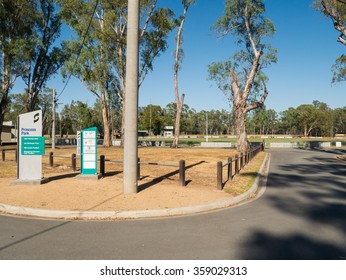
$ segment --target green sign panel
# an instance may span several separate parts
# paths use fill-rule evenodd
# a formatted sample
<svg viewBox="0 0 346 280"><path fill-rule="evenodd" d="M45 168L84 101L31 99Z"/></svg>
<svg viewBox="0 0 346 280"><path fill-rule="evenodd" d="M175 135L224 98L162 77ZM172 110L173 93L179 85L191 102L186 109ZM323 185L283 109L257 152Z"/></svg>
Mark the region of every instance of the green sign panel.
<svg viewBox="0 0 346 280"><path fill-rule="evenodd" d="M44 137L42 136L22 136L21 139L21 155L44 155L45 151L45 146Z"/></svg>
<svg viewBox="0 0 346 280"><path fill-rule="evenodd" d="M81 173L84 175L92 175L97 174L97 129L96 127L92 127L81 131Z"/></svg>

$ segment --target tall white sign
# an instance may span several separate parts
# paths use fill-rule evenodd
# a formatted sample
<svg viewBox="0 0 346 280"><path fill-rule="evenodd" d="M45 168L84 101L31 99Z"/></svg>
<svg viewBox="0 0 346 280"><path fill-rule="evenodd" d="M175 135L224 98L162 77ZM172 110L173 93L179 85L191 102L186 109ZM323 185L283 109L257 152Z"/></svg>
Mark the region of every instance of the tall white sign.
<svg viewBox="0 0 346 280"><path fill-rule="evenodd" d="M43 111L39 110L19 115L18 118L18 139L17 137L18 145L17 153L18 158L17 165L17 180L42 180L42 139L43 141L43 154L44 152L44 140L42 136L42 112Z"/></svg>

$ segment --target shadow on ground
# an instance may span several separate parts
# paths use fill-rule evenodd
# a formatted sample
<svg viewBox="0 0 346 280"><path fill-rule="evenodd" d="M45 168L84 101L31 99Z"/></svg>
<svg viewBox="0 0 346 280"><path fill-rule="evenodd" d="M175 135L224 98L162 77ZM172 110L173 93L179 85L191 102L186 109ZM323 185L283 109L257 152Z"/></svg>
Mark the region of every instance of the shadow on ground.
<svg viewBox="0 0 346 280"><path fill-rule="evenodd" d="M247 245L251 247L251 251L245 254L244 259L265 260L341 260L346 259L346 252L345 250L334 245L329 242L325 242L317 241L303 235L297 235L277 236L264 232L255 232Z"/></svg>
<svg viewBox="0 0 346 280"><path fill-rule="evenodd" d="M282 164L270 172L267 186L268 192L265 198L265 202L276 210L294 218L304 218L314 231L315 237L304 233L299 231L285 235L279 235L260 230L251 234L245 245L252 249L243 254L243 259L346 259L346 165L344 161L338 160L332 156L331 152L322 150L318 151L314 150L310 152L306 151L299 152L304 159L300 162L287 160L294 163ZM321 227L335 233L345 239L341 246L330 236L321 236L316 239L317 230ZM276 154L275 156L279 157L284 155Z"/></svg>

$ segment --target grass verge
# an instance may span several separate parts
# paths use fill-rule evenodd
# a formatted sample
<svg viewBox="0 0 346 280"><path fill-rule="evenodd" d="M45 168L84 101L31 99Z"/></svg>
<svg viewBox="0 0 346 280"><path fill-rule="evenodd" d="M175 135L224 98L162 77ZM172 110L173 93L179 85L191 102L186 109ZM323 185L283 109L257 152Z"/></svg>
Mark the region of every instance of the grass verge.
<svg viewBox="0 0 346 280"><path fill-rule="evenodd" d="M256 178L259 172L261 166L266 156L266 152L261 152L247 165L242 169L238 175L234 176L232 180L227 183L224 189L225 192L235 195L235 196L244 193L249 190L255 181Z"/></svg>

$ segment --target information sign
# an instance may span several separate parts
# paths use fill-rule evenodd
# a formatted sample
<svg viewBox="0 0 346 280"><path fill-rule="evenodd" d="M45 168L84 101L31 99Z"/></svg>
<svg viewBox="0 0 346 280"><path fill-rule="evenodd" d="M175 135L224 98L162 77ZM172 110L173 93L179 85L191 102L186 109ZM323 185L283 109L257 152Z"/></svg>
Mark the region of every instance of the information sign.
<svg viewBox="0 0 346 280"><path fill-rule="evenodd" d="M97 129L96 127L92 127L81 131L81 171L82 175L92 175L97 174Z"/></svg>
<svg viewBox="0 0 346 280"><path fill-rule="evenodd" d="M44 137L40 136L22 136L21 139L21 155L44 155L45 151L45 144Z"/></svg>
<svg viewBox="0 0 346 280"><path fill-rule="evenodd" d="M43 111L39 110L19 115L18 118L18 149L17 154L18 158L17 165L17 180L42 180L42 154L44 154L44 139L42 136L42 112Z"/></svg>

